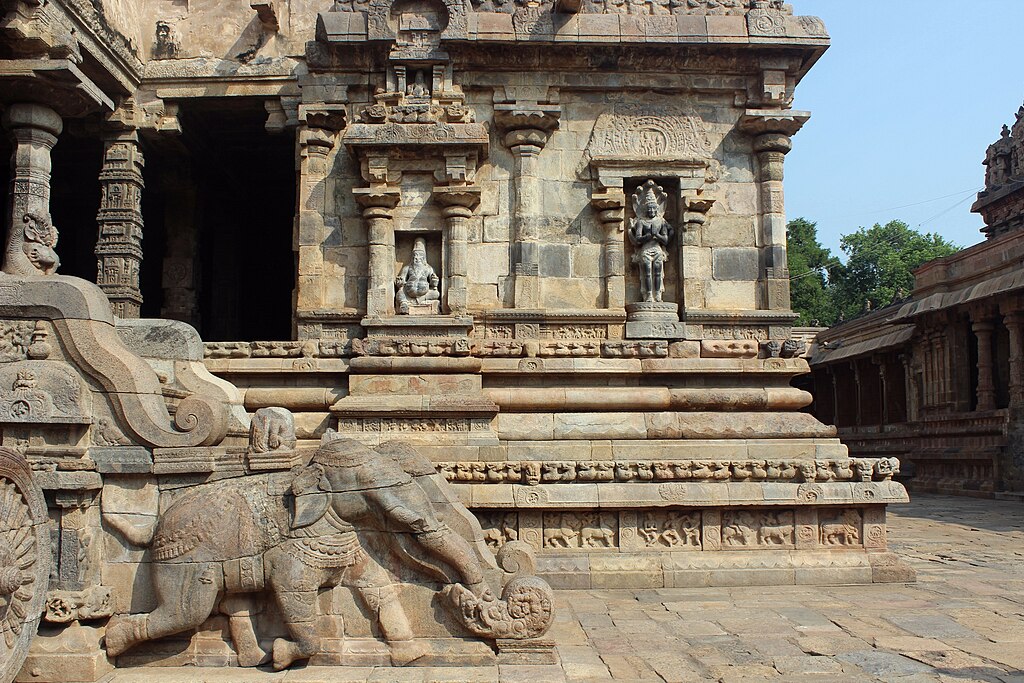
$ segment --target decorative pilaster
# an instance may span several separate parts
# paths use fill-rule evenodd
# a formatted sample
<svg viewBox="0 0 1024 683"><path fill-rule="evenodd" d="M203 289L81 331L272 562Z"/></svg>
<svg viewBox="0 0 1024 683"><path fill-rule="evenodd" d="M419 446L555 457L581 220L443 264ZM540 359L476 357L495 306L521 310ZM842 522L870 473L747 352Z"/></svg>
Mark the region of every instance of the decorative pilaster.
<svg viewBox="0 0 1024 683"><path fill-rule="evenodd" d="M972 312L972 328L977 340L977 362L978 376L977 399L977 411L994 411L996 404L996 396L994 384L993 369L992 340L995 327L994 323L988 315L982 312Z"/></svg>
<svg viewBox="0 0 1024 683"><path fill-rule="evenodd" d="M695 197L682 197L685 204L682 230L680 234L679 265L680 312L684 317L686 312L705 308L705 304L703 292L704 278L694 276L694 271L698 269L701 260L703 227L707 223L708 215L716 200L708 197L702 197L699 192Z"/></svg>
<svg viewBox="0 0 1024 683"><path fill-rule="evenodd" d="M625 194L621 188L606 188L592 196L591 202L598 214L598 218L604 229L603 253L604 265L604 300L606 309L620 311L625 308L625 266L624 243Z"/></svg>
<svg viewBox="0 0 1024 683"><path fill-rule="evenodd" d="M358 202L363 208L363 216L367 223L368 239L368 262L367 317L381 317L395 315L395 280L394 265L396 260L393 210L400 202L400 191L394 188L382 187L380 188L358 188L354 190Z"/></svg>
<svg viewBox="0 0 1024 683"><path fill-rule="evenodd" d="M761 203L761 242L765 248L766 285L765 294L765 307L770 310L789 310L792 306L790 300L785 209L783 185L785 156L792 148L791 137L797 133L810 117L809 112L786 110L748 110L740 120L740 130L753 137L753 147L758 159L758 180Z"/></svg>
<svg viewBox="0 0 1024 683"><path fill-rule="evenodd" d="M1009 333L1009 394L1011 408L1024 406L1024 310L1014 310L1005 314L1004 320Z"/></svg>
<svg viewBox="0 0 1024 683"><path fill-rule="evenodd" d="M99 230L95 250L97 261L97 283L109 298L113 313L120 318L139 318L143 299L140 286L140 271L142 259L143 219L141 208L144 160L136 129L111 132L106 138L103 165L100 173L101 199L97 220Z"/></svg>
<svg viewBox="0 0 1024 683"><path fill-rule="evenodd" d="M513 254L514 308L536 309L540 307L539 252L539 224L542 217L541 198L543 191L541 174L539 168L539 156L553 131L559 126L560 106L540 103L525 103L495 104L495 123L504 133L504 141L513 154L514 166L512 182L513 192L513 221L514 243Z"/></svg>
<svg viewBox="0 0 1024 683"><path fill-rule="evenodd" d="M62 119L55 111L43 105L18 103L8 106L4 113L2 123L8 131L13 147L11 162L11 176L8 199L8 213L3 217L7 236L3 261L3 272L14 275L41 275L55 272L59 264L54 248L57 240L57 232L50 222L49 206L51 171L51 152L62 130Z"/></svg>
<svg viewBox="0 0 1024 683"><path fill-rule="evenodd" d="M447 311L452 315L461 316L466 315L468 307L468 222L480 202L481 188L474 186L439 187L435 191L436 200L443 206L442 214L445 219L447 233L444 242L446 248L445 267Z"/></svg>

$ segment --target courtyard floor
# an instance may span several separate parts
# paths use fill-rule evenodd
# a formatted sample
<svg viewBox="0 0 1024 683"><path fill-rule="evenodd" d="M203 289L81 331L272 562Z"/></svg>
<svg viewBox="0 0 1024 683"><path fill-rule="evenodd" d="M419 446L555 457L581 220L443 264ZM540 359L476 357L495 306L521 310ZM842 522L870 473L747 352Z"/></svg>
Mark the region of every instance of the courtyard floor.
<svg viewBox="0 0 1024 683"><path fill-rule="evenodd" d="M143 669L116 672L108 679L113 683L330 683L345 681L490 681L542 683L549 681L817 681L984 682L1024 683L1024 507L1022 503L917 494L910 505L890 507L889 541L892 548L913 563L919 572L917 584L829 587L768 587L557 592L558 619L549 636L558 643L560 666L507 666L466 669L370 669L310 668L281 673L239 670Z"/></svg>

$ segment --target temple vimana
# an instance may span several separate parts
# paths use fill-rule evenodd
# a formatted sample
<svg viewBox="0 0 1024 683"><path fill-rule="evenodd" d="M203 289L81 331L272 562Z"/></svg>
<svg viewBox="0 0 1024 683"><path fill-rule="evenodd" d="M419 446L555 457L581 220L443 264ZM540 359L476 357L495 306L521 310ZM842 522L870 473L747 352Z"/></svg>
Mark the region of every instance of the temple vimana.
<svg viewBox="0 0 1024 683"><path fill-rule="evenodd" d="M907 500L895 456L851 457L834 429L805 411L812 397L790 381L809 370L790 305L783 192L784 160L809 113L792 109L795 87L830 45L824 23L776 0L5 0L0 11L0 154L7 156L0 312L0 682L98 682L116 669L166 666L471 665L552 662L553 590L894 582L914 580L913 570L886 548L886 505Z"/></svg>

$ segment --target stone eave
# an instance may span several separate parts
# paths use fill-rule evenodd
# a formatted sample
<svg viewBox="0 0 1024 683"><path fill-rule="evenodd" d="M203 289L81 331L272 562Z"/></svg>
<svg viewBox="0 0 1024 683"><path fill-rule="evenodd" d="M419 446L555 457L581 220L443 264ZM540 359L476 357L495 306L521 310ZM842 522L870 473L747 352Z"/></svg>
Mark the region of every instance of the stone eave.
<svg viewBox="0 0 1024 683"><path fill-rule="evenodd" d="M465 14L465 31L446 30L442 35L444 41L503 44L533 43L546 44L577 44L597 46L646 44L651 45L746 45L758 48L798 48L807 53L804 71L812 65L831 44L821 21L814 17L779 16L780 22L770 34L759 33L752 17L734 16L591 14L538 13L526 15L470 11ZM322 12L318 15L316 37L319 42L330 44L394 40L370 21L364 11L350 12Z"/></svg>
<svg viewBox="0 0 1024 683"><path fill-rule="evenodd" d="M49 103L63 116L78 117L96 110L114 111L115 102L70 59L20 59L15 60L0 60L0 101L34 100Z"/></svg>
<svg viewBox="0 0 1024 683"><path fill-rule="evenodd" d="M121 92L107 93L113 98L130 95L137 87L141 81L144 65L134 45L119 32L108 26L92 4L84 0L65 0L55 5L63 8L69 20L76 25L76 36L80 43L116 85Z"/></svg>
<svg viewBox="0 0 1024 683"><path fill-rule="evenodd" d="M971 208L971 211L975 213L981 213L986 209L1014 195L1019 194L1024 198L1024 179L1018 178L1011 181L1005 185L993 191L986 191L979 194L978 198Z"/></svg>
<svg viewBox="0 0 1024 683"><path fill-rule="evenodd" d="M287 57L246 64L231 60L199 58L168 60L155 60L147 63L141 85L145 89L154 91L160 99L180 99L198 97L244 96L253 97L276 97L284 95L299 96L298 78L308 72L303 61Z"/></svg>

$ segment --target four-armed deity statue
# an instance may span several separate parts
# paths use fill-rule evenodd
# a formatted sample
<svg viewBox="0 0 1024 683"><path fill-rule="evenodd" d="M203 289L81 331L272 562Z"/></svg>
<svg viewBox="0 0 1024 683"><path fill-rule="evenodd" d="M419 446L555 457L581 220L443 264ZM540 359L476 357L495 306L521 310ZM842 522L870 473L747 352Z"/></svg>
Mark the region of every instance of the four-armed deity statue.
<svg viewBox="0 0 1024 683"><path fill-rule="evenodd" d="M426 244L424 238L417 238L412 249L412 262L402 268L395 282L397 290L396 297L396 311L400 314L409 314L414 312L414 307L420 308L423 312L432 313L438 313L440 306L439 278L434 269L426 260Z"/></svg>
<svg viewBox="0 0 1024 683"><path fill-rule="evenodd" d="M633 257L633 262L639 265L641 294L643 302L661 302L663 298L665 264L668 256L666 248L673 235L673 230L664 217L667 200L664 190L652 180L648 180L644 185L638 187L632 197L635 218L632 220L628 235L631 242L636 248Z"/></svg>

